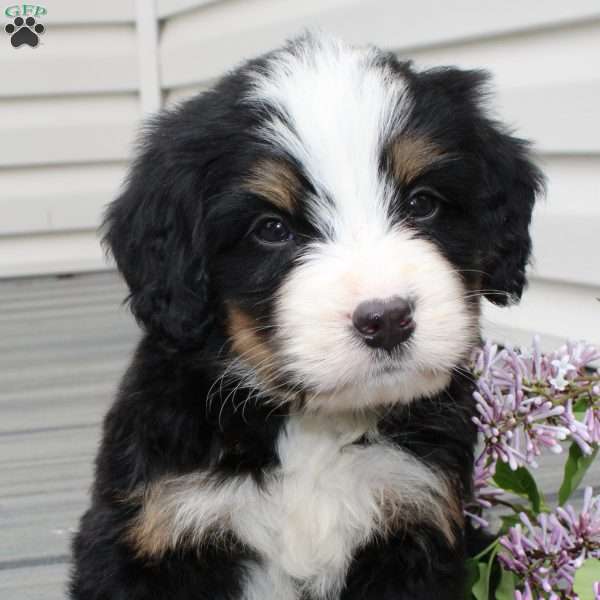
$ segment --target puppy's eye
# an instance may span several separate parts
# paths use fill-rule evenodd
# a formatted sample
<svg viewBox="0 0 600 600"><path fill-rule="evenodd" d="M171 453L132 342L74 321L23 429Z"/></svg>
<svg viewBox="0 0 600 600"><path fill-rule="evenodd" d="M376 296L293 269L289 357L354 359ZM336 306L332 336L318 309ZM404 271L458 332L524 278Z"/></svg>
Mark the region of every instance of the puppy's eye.
<svg viewBox="0 0 600 600"><path fill-rule="evenodd" d="M439 197L427 190L416 190L410 197L408 201L408 211L413 218L418 221L427 221L433 219L437 214L439 210L441 202Z"/></svg>
<svg viewBox="0 0 600 600"><path fill-rule="evenodd" d="M284 222L276 218L270 217L261 220L256 224L253 231L254 235L259 241L271 244L284 244L294 239L294 235Z"/></svg>

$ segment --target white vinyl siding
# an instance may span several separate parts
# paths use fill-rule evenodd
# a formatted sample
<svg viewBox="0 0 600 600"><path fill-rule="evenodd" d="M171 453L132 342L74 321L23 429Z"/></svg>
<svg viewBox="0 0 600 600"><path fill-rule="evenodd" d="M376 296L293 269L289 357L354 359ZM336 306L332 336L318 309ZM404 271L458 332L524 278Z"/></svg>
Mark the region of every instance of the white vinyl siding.
<svg viewBox="0 0 600 600"><path fill-rule="evenodd" d="M8 19L4 14L5 7L18 2L3 2L0 15L0 139L0 277L50 273L66 273L107 268L105 257L99 246L96 231L105 205L114 195L124 174L141 113L139 99L140 82L134 0L103 0L99 2L83 2L75 0L48 0L39 2L49 12L38 19L46 29L37 48L12 48L3 29Z"/></svg>
<svg viewBox="0 0 600 600"><path fill-rule="evenodd" d="M101 268L105 263L94 234L103 208L119 186L142 114L140 95L152 74L152 60L158 67L163 103L177 102L207 87L215 78L245 59L269 49L308 27L320 27L357 43L371 42L414 60L418 67L445 64L487 69L492 72L496 114L535 143L536 156L548 176L548 197L536 208L533 227L535 260L530 286L521 305L507 310L486 306L485 321L488 332L524 342L535 329L547 343L569 336L600 342L600 251L600 3L596 0L522 0L518 2L475 0L404 2L396 0L226 0L156 0L155 9L160 21L156 56L144 55L146 68L139 59L140 41L136 33L136 1L83 2L47 0L48 16L44 45L34 51L15 51L1 38L0 69L15 76L2 78L0 92L0 276Z"/></svg>

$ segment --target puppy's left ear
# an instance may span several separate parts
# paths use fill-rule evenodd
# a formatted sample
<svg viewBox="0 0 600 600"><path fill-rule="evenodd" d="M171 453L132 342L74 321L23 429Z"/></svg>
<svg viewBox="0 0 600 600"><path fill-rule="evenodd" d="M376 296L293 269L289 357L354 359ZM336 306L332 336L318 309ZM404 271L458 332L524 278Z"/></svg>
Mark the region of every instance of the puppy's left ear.
<svg viewBox="0 0 600 600"><path fill-rule="evenodd" d="M481 283L483 293L488 300L497 305L504 306L519 301L526 283L526 269L531 253L531 240L529 230L535 198L544 190L544 176L531 160L528 143L505 133L498 124L485 120L479 132L479 137L483 191L482 217L485 231L485 244L482 254L481 269L484 273Z"/></svg>
<svg viewBox="0 0 600 600"><path fill-rule="evenodd" d="M141 142L139 153L120 196L109 206L103 226L103 243L113 256L129 287L129 305L136 319L147 333L177 346L191 346L199 344L211 323L212 315L208 308L209 294L207 256L204 227L204 197L201 176L204 169L200 158L202 154L192 145L196 140L181 139L192 127L182 127L178 110L162 115L150 123Z"/></svg>

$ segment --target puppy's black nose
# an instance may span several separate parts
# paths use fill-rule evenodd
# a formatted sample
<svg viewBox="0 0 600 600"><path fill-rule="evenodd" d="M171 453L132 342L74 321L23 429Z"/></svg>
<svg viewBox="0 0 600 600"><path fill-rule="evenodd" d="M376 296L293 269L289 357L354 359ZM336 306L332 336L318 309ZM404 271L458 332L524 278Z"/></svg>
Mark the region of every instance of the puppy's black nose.
<svg viewBox="0 0 600 600"><path fill-rule="evenodd" d="M412 306L406 299L394 297L387 300L372 300L361 303L355 310L352 317L353 325L369 347L380 348L390 351L406 341L413 333L415 326L412 316Z"/></svg>

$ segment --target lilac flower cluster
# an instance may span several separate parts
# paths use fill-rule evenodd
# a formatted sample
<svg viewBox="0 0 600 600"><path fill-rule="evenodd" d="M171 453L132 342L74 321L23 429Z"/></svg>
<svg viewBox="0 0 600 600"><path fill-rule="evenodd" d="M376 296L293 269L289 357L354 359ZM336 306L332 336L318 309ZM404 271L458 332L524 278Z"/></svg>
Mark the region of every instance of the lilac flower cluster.
<svg viewBox="0 0 600 600"><path fill-rule="evenodd" d="M559 507L552 513L542 513L534 523L522 512L520 516L522 524L518 524L510 529L508 534L499 539L504 550L499 554L499 560L504 568L516 574L522 583L522 590L515 593L515 600L533 600L546 597L550 600L569 599L575 600L577 597L573 591L575 571L589 558L600 558L600 496L592 497L592 488L587 487L584 494L584 503L581 512L577 514L571 506ZM596 583L594 591L597 597L600 590L600 586Z"/></svg>
<svg viewBox="0 0 600 600"><path fill-rule="evenodd" d="M498 504L512 505L501 497L503 491L495 486L494 479L499 461L506 463L513 470L523 467L537 467L537 459L544 451L561 452L564 440L574 442L584 455L590 455L600 443L600 373L589 366L600 360L600 350L583 343L568 343L552 353L543 354L537 337L531 349L522 350L504 348L488 343L474 355L473 364L477 388L475 393L478 415L473 419L483 440L482 450L475 463L474 482L474 503L465 510L475 526L487 526L482 511ZM499 538L502 549L498 559L504 568L515 573L520 579L520 589L515 592L515 600L578 600L573 588L575 571L589 558L600 558L600 496L593 498L589 487L585 492L583 511L578 514L570 507L558 507L554 512L541 514L535 517L520 513L521 523L509 529L508 534ZM600 583L594 587L595 600L600 600Z"/></svg>
<svg viewBox="0 0 600 600"><path fill-rule="evenodd" d="M542 354L537 337L530 351L519 351L509 348L499 350L497 346L487 343L474 359L474 370L477 377L476 397L478 414L474 421L483 437L485 458L479 457L485 465L495 464L499 460L508 463L513 470L521 466L537 466L536 459L544 449L561 453L561 442L569 438L576 442L584 454L592 453L592 444L600 443L600 379L597 373L586 368L600 357L600 350L582 343L568 344L549 354ZM582 421L577 418L578 412L584 412Z"/></svg>

